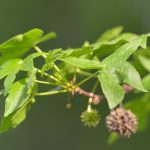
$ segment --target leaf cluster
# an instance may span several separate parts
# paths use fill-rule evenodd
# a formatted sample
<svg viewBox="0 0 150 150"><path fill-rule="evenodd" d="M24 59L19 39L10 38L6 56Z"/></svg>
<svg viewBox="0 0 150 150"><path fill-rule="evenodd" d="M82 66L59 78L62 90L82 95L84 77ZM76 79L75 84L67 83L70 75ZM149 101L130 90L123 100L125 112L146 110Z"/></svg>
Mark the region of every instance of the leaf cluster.
<svg viewBox="0 0 150 150"><path fill-rule="evenodd" d="M3 118L1 121L0 133L4 132L11 128L13 128L20 124L26 117L26 115L31 106L35 101L35 96L40 96L49 95L68 92L74 94L77 87L81 86L86 82L93 78L96 86L90 92L94 92L99 82L100 87L99 94L104 95L108 103L109 109L113 109L124 101L126 92L124 91L123 84L127 84L134 88L134 95L142 94L143 95L137 98L133 98L134 100L126 103L125 107L132 109L137 115L140 123L139 127L139 131L145 130L150 112L150 104L149 100L150 94L150 49L146 47L149 34L138 35L131 33L122 33L123 27L117 27L107 31L99 37L95 43L85 42L80 48L56 49L49 50L48 52L39 48L40 43L53 39L56 35L53 31L43 36L43 31L40 29L33 29L23 34L18 35L1 44L0 49L1 56L0 59L0 73L1 87L0 96L5 98L5 109ZM42 67L37 67L35 60L40 58L38 57L43 57ZM41 83L48 87L48 91L44 92L38 90Z"/></svg>

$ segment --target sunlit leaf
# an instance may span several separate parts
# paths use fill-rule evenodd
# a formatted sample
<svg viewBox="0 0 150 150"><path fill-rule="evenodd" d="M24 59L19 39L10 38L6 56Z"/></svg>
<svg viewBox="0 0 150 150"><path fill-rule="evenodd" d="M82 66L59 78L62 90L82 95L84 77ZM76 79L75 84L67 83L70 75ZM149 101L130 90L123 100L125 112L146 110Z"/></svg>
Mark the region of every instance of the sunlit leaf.
<svg viewBox="0 0 150 150"><path fill-rule="evenodd" d="M8 75L12 74L16 74L19 70L22 63L22 60L20 59L13 59L9 61L8 61L1 66L0 67L0 80Z"/></svg>
<svg viewBox="0 0 150 150"><path fill-rule="evenodd" d="M64 61L64 62L74 66L78 67L82 69L100 69L102 67L100 62L95 60L90 60L81 58L71 57L67 57L65 58L60 58L60 60Z"/></svg>
<svg viewBox="0 0 150 150"><path fill-rule="evenodd" d="M11 86L15 80L16 78L16 74L12 74L8 75L5 79L4 83L5 91L5 95L6 95L11 87Z"/></svg>
<svg viewBox="0 0 150 150"><path fill-rule="evenodd" d="M23 103L27 100L29 96L27 92L28 91L27 87L28 81L28 79L22 79L22 80L15 82L12 86L9 92L9 94L6 99L5 106L5 111L4 116L6 117L10 114L17 110L21 105Z"/></svg>
<svg viewBox="0 0 150 150"><path fill-rule="evenodd" d="M146 70L150 72L150 58L145 57L141 55L139 56L138 57L138 58L140 62Z"/></svg>
<svg viewBox="0 0 150 150"><path fill-rule="evenodd" d="M43 31L39 29L34 29L32 30L31 30L23 34L18 35L12 38L4 43L0 45L0 51L2 55L0 58L0 64L1 64L8 60L16 58L20 58L23 55L35 45L41 38L43 34Z"/></svg>
<svg viewBox="0 0 150 150"><path fill-rule="evenodd" d="M50 32L48 33L41 38L38 42L38 43L42 43L47 41L56 37L56 33L54 32Z"/></svg>

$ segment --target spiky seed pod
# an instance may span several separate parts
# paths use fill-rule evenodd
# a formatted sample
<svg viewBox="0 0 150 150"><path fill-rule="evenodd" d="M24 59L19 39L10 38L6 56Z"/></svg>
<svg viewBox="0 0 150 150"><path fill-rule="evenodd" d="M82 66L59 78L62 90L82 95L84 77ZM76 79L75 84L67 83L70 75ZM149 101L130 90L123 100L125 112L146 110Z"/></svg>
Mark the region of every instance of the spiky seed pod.
<svg viewBox="0 0 150 150"><path fill-rule="evenodd" d="M100 115L96 109L89 109L91 110L87 110L82 113L80 117L81 117L81 122L86 126L91 127L95 127L99 124L100 120Z"/></svg>
<svg viewBox="0 0 150 150"><path fill-rule="evenodd" d="M130 137L132 134L136 132L137 128L137 119L134 113L129 110L125 110L124 108L117 108L116 110L112 110L108 116L106 118L106 124L109 130L109 131L113 132L117 132L118 133L122 136L126 137Z"/></svg>

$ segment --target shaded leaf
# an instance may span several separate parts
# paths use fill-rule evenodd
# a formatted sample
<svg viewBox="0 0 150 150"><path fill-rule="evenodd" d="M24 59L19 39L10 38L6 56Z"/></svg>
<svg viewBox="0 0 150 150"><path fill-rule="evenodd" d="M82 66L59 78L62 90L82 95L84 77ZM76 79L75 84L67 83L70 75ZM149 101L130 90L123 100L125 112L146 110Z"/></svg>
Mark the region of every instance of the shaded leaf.
<svg viewBox="0 0 150 150"><path fill-rule="evenodd" d="M25 120L27 113L28 109L29 111L30 105L32 103L28 103L26 104L22 107L18 109L14 112L10 114L6 117L3 118L1 123L0 132L1 133L5 132L9 129L11 128L15 128L17 126L23 121Z"/></svg>
<svg viewBox="0 0 150 150"><path fill-rule="evenodd" d="M142 80L142 82L145 88L149 91L150 91L150 74L146 75Z"/></svg>
<svg viewBox="0 0 150 150"><path fill-rule="evenodd" d="M108 51L109 53L110 48L111 50L113 46L113 51L117 50L115 48L122 45L123 44L124 44L138 38L138 36L134 34L130 33L124 33L122 34L113 40L109 41L99 42L100 43L95 43L91 45L94 52L94 55L98 54L96 53L101 53L101 51L105 50L106 52Z"/></svg>
<svg viewBox="0 0 150 150"><path fill-rule="evenodd" d="M136 115L138 119L138 131L144 131L148 126L149 119L150 113L150 103L149 98L150 100L150 95L148 94L144 95L144 96L133 100L125 104L125 108L127 109L131 109Z"/></svg>
<svg viewBox="0 0 150 150"><path fill-rule="evenodd" d="M114 132L110 133L110 134L108 138L107 143L111 145L112 144L113 144L120 138L119 134L115 133L117 132Z"/></svg>
<svg viewBox="0 0 150 150"><path fill-rule="evenodd" d="M133 66L129 63L125 61L126 62L119 63L115 65L114 66L117 71L121 77L121 78L123 81L124 82L139 90L146 92L146 90L143 86L140 75L139 74Z"/></svg>

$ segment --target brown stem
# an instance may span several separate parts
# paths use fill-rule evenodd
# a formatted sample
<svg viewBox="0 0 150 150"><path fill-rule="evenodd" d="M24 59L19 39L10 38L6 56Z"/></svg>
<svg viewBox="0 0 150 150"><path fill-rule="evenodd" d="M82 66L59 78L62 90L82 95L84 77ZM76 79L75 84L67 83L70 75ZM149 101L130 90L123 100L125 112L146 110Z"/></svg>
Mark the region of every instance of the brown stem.
<svg viewBox="0 0 150 150"><path fill-rule="evenodd" d="M104 96L103 95L99 95L92 93L90 93L84 90L79 87L78 86L75 90L75 93L77 93L84 96L91 98L92 98L92 103L94 104L98 104L104 100ZM126 84L124 84L123 87L124 91L126 94L132 92L133 92L134 88Z"/></svg>
<svg viewBox="0 0 150 150"><path fill-rule="evenodd" d="M132 86L125 84L124 83L123 88L126 94L134 91L134 88Z"/></svg>
<svg viewBox="0 0 150 150"><path fill-rule="evenodd" d="M101 102L104 98L104 96L95 94L94 93L90 93L84 90L79 87L77 87L75 91L75 93L77 93L81 95L83 95L87 97L92 98L92 100L93 104L97 104Z"/></svg>

